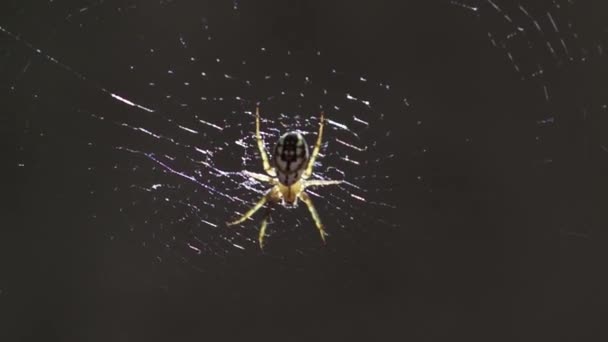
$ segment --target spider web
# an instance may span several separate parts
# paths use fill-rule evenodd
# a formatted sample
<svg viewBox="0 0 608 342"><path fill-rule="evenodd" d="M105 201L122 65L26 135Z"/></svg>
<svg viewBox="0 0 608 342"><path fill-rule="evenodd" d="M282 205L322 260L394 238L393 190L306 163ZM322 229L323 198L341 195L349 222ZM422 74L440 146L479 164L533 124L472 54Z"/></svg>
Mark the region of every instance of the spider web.
<svg viewBox="0 0 608 342"><path fill-rule="evenodd" d="M324 59L322 51L293 51L255 46L239 54L214 37L214 28L202 17L197 31L164 33L161 37L126 31L124 40L130 42L131 56L108 62L119 81L99 81L104 77L80 70L95 69L82 60L68 62L71 56L58 56L51 51L64 33L79 30L84 35L102 22L106 12L113 9L109 3L98 2L88 7L68 9L64 21L48 40L49 51L31 42L26 36L1 26L2 34L32 54L10 87L13 94L36 92L36 102L45 106L52 105L54 92L51 88L26 89L28 71L35 63L60 78L73 77L74 88L83 88L86 105L75 99L70 110L86 140L86 170L81 171L89 180L88 201L94 202L88 217L109 240L128 239L151 250L158 262L176 258L187 263L204 256L258 253L257 235L263 210L240 226L227 228L224 223L244 212L266 192L268 186L246 177L241 171L263 172L254 136L254 108L260 104L262 119L262 133L268 151L283 132L299 130L311 146L316 138L320 110L325 111L327 119L323 145L312 178L344 180L342 185L308 190L330 236L328 249L333 249L332 238L349 241L362 229L396 229L398 225L385 219L397 206L384 200L392 190L392 180L380 171L392 162L396 152L375 135L380 131L386 141L392 132L383 124L384 109L399 107L404 114L410 110L410 104L392 91L389 84L360 75L348 74ZM320 242L315 225L302 203L296 210L286 210L278 206L273 209L266 244L269 252L306 254L319 250ZM117 8L126 21L138 12L136 5ZM77 137L73 144L84 144ZM28 153L23 144L18 150Z"/></svg>
<svg viewBox="0 0 608 342"><path fill-rule="evenodd" d="M12 260L0 296L17 305L10 317L29 319L14 325L20 334L57 335L68 327L70 337L92 331L97 336L219 337L282 334L315 325L330 336L411 335L415 338L465 334L484 340L500 331L501 336L592 336L598 329L599 290L605 282L595 264L603 254L597 239L605 238L605 177L608 166L607 20L600 1L540 0L450 0L424 3L428 13L408 12L415 25L385 25L386 8L419 9L415 6L378 5L375 13L355 2L332 2L325 22L344 11L346 20L383 14L380 19L367 21L351 34L387 35L371 48L385 66L351 68L346 60L331 60L328 50L292 49L242 38L257 18L250 17L236 0L218 6L189 16L186 1L57 1L3 2L0 21L0 73L7 96L5 115L16 109L17 200L22 205L16 228L28 237L23 243L9 237L8 260ZM264 139L269 151L281 132L300 130L311 145L317 135L319 111L324 110L328 119L322 153L315 168L315 178L346 180L342 186L313 189L312 198L329 235L324 248L306 208L274 208L263 253L256 244L262 211L238 227L223 226L256 202L268 187L245 177L241 171L263 172L254 137L254 109L260 104ZM328 32L328 45L345 33ZM389 30L416 26L410 35ZM162 269L159 280L147 272ZM396 58L385 53L395 45Z"/></svg>
<svg viewBox="0 0 608 342"><path fill-rule="evenodd" d="M188 262L203 256L259 253L256 241L260 214L235 229L224 228L224 222L235 218L259 198L267 187L244 176L242 170L261 172L261 164L255 143L253 114L256 104L261 106L263 136L268 150L282 131L300 130L311 145L316 135L319 111L324 110L329 120L321 156L315 168L315 177L346 180L343 186L312 189L312 197L330 236L328 249L358 237L360 231L404 228L386 219L398 206L386 200L398 179L391 179L387 172L403 154L390 143L395 133L387 124L384 116L410 116L414 127L423 126L422 111L384 81L359 73L342 70L339 63L326 59L323 51L311 50L297 51L251 44L240 45L228 40L225 31L240 20L239 2L231 3L231 22L224 24L203 16L197 22L145 30L126 25L131 19L146 15L147 6L137 2L92 1L87 6L50 2L43 6L19 7L13 20L0 28L6 48L9 94L28 103L28 113L22 121L23 137L18 144L18 168L28 169L27 154L35 144L54 132L57 124L33 115L49 108L73 121L73 127L63 129L69 132L79 152L71 156L88 164L81 172L88 180L89 218L108 239L130 239L149 250L161 261L174 257ZM591 75L586 71L605 61L606 34L580 21L581 3L570 1L518 2L490 0L446 3L462 8L487 34L488 42L501 54L502 62L510 65L536 107L525 108L538 167L551 167L557 147L553 143L568 134L566 127L573 122L588 128L587 140L579 144L607 154L605 94L595 86L602 75ZM296 210L274 209L267 239L268 251L281 255L292 250L304 254L318 251L319 238L307 211L301 206ZM52 29L43 31L17 25L21 17L30 17L44 6L45 18L54 18ZM96 41L106 49L94 52L108 64L91 66L92 52L62 49ZM125 25L120 37L99 35L106 25ZM574 84L562 84L560 77L577 73L591 77ZM429 155L425 142L416 141L416 154ZM171 9L180 6L170 0L153 5ZM44 83L31 76L42 71L48 79ZM423 172L415 175L420 184L427 181ZM63 89L54 88L54 83L71 84ZM412 169L419 168L425 159L418 159ZM66 105L55 98L68 99Z"/></svg>
<svg viewBox="0 0 608 342"><path fill-rule="evenodd" d="M513 73L521 80L522 95L535 105L520 109L530 127L526 137L531 143L534 163L540 172L550 173L555 168L571 163L577 164L589 174L593 174L605 164L608 142L606 134L608 127L608 115L606 73L606 47L608 40L604 11L593 7L591 3L571 0L527 1L508 1L487 0L471 2L451 2L474 14L487 33L487 37L494 48L502 54L503 61L511 65ZM561 234L567 237L587 238L595 225L592 220L585 219L581 226L581 217L570 217L559 223ZM595 206L592 194L604 186L590 191L578 189L571 190L577 196L586 197L590 207ZM564 206L564 210L571 210L570 204L559 204Z"/></svg>
<svg viewBox="0 0 608 342"><path fill-rule="evenodd" d="M536 98L538 105L533 112L537 127L535 139L542 145L543 138L556 134L555 126L558 121L571 121L575 116L585 121L592 120L591 126L595 123L605 127L606 122L601 118L608 109L600 90L605 82L600 73L589 73L585 70L603 70L597 67L606 61L606 50L607 36L605 31L598 30L599 18L589 18L583 14L590 12L587 3L569 0L560 1L556 0L533 2L501 1L488 0L463 3L452 1L454 5L462 7L474 13L487 31L488 39L497 50L501 51L532 97ZM606 142L604 138L593 134L596 146L606 151ZM551 151L539 147L539 151L548 155L539 162L546 164L552 162ZM560 81L576 73L581 74L576 78L578 83L568 83Z"/></svg>

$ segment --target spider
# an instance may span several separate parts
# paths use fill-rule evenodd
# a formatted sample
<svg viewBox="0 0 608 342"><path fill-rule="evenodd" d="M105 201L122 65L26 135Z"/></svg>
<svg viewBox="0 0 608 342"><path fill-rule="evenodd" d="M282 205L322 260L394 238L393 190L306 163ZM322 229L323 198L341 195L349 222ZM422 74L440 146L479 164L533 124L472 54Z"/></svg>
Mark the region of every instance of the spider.
<svg viewBox="0 0 608 342"><path fill-rule="evenodd" d="M299 199L305 203L312 217L319 232L322 242L326 243L325 239L326 233L323 225L310 197L304 190L308 187L332 185L339 184L343 181L335 180L325 180L311 179L313 168L321 146L324 124L324 113L321 111L319 129L316 142L310 155L307 143L300 132L293 131L283 134L279 139L274 148L271 161L268 157L260 131L260 120L259 107L256 107L256 140L261 157L265 174L243 171L245 175L262 182L267 183L272 186L258 202L239 218L226 224L230 226L242 223L253 215L268 202L273 203L281 202L295 208ZM258 241L261 249L263 249L265 233L270 213L268 207L259 231Z"/></svg>

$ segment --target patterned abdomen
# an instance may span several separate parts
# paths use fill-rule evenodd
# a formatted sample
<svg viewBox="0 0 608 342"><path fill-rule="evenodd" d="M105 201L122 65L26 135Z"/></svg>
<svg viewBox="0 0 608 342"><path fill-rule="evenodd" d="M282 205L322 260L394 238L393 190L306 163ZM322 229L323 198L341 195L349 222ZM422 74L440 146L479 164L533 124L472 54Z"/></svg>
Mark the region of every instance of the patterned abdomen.
<svg viewBox="0 0 608 342"><path fill-rule="evenodd" d="M296 132L290 132L281 136L274 149L273 156L274 165L276 169L278 178L281 183L287 186L291 185L298 181L307 165L309 154L308 147L305 140L301 134Z"/></svg>

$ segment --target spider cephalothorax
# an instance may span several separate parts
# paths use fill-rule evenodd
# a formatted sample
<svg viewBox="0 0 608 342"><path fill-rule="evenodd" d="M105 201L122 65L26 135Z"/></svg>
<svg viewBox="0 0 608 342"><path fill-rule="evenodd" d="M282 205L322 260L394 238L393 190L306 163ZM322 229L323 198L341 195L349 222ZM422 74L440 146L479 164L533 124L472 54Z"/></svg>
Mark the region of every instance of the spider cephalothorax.
<svg viewBox="0 0 608 342"><path fill-rule="evenodd" d="M260 121L259 108L256 108L256 140L266 174L262 174L244 171L247 176L269 184L273 186L252 208L238 219L226 224L233 225L241 223L250 217L268 202L282 202L295 206L298 199L302 200L308 208L319 231L322 241L325 242L325 232L319 216L310 198L305 191L306 187L338 184L342 181L330 180L310 180L315 162L321 147L324 123L324 116L321 112L318 136L311 155L303 135L298 132L289 132L280 137L273 151L271 163L266 152L260 132ZM263 240L270 213L268 210L262 222L259 234L259 244L263 249Z"/></svg>

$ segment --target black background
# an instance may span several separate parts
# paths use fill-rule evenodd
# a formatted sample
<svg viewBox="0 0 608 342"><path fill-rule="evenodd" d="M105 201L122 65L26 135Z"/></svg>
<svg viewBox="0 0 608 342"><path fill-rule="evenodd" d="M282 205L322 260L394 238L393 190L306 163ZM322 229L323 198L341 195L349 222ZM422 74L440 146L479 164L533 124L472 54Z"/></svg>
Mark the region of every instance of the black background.
<svg viewBox="0 0 608 342"><path fill-rule="evenodd" d="M79 9L78 2L59 2L55 5L12 1L2 12L2 26L86 76L87 82L46 60L13 36L2 34L3 80L16 88L1 91L8 100L4 113L16 117L18 160L27 167L17 168L15 222L6 221L5 231L18 230L18 240L6 238L3 259L7 265L0 278L1 333L4 341L56 341L315 340L362 341L379 340L448 341L593 341L605 334L606 305L605 228L607 159L606 136L606 58L593 55L585 62L566 64L536 56L547 68L547 80L553 90L549 110L557 118L553 128L539 133L536 123L544 106L542 88L522 81L504 55L489 42L487 31L500 30L499 16L491 17L489 3L481 2L482 15L445 1L364 2L360 1L241 1L235 15L234 2L168 2L164 5L141 2L130 20L121 20L114 10L120 2L111 0L90 10L104 20L103 30L61 28L67 9ZM91 135L101 145L112 140L95 131L98 124L65 112L78 107L96 110L101 104L97 84L116 85L123 81L116 63L132 50L124 32L137 32L160 41L173 33L196 31L204 12L217 37L223 55L244 54L259 46L297 51L322 51L327 60L337 61L343 71L385 80L424 112L425 127L413 131L411 118L387 114L387 124L395 133L387 140L399 156L392 168L373 171L390 175L396 189L386 201L398 204L389 221L404 222L399 229L375 231L369 226L351 241L334 236L334 250L293 257L231 256L206 260L198 271L183 265L154 263L153 256L126 239L111 242L104 232L121 224L118 218L104 216L102 225L92 225L88 216L95 208L109 205L103 198L89 199L83 190L92 181L81 172L91 161L112 163L112 152L87 155L86 144ZM580 29L580 46L606 46L606 5L594 8L585 3L567 8ZM431 152L424 160L408 166L411 141L423 141ZM432 193L415 185L415 174L423 174ZM110 188L115 179L94 179L96 188ZM26 118L30 130L41 129L46 137L24 134ZM31 96L41 89L47 99L43 107ZM527 5L541 12L548 2ZM31 70L24 75L21 71L29 59ZM543 145L534 141L541 134Z"/></svg>

